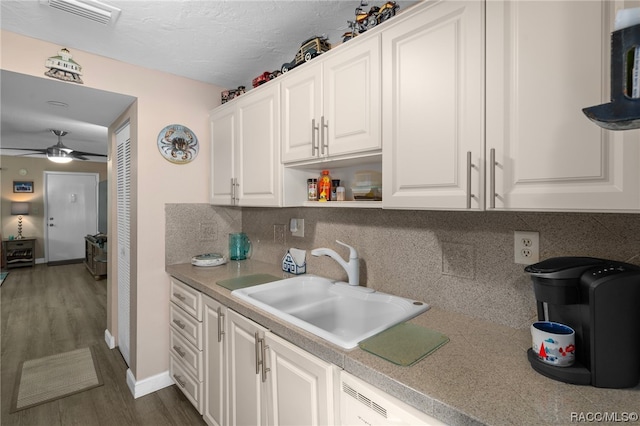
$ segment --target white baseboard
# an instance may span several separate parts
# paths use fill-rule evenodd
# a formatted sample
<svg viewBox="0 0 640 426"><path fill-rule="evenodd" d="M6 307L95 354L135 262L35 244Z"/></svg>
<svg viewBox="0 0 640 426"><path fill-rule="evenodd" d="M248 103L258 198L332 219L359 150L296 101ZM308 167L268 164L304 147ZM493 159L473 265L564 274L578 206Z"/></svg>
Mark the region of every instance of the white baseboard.
<svg viewBox="0 0 640 426"><path fill-rule="evenodd" d="M113 337L108 329L106 329L105 332L105 341L109 349L114 349L115 347L115 338Z"/></svg>
<svg viewBox="0 0 640 426"><path fill-rule="evenodd" d="M42 264L47 263L45 258L36 258L35 261L36 264Z"/></svg>
<svg viewBox="0 0 640 426"><path fill-rule="evenodd" d="M127 384L134 398L138 398L175 384L168 371L161 373L143 380L137 381L133 375L131 369L127 369Z"/></svg>

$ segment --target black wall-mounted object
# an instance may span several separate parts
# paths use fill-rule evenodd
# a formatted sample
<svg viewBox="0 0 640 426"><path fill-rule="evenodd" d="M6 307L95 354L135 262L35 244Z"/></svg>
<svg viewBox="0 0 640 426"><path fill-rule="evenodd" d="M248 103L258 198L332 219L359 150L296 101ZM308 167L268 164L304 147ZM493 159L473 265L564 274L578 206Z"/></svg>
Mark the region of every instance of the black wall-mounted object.
<svg viewBox="0 0 640 426"><path fill-rule="evenodd" d="M640 24L618 30L613 32L611 38L611 102L595 106L584 108L583 111L586 116L601 127L611 130L627 130L640 128L640 98L632 98L633 78L633 72L639 72L640 56L635 48L640 45ZM636 84L640 84L640 81L636 80Z"/></svg>
<svg viewBox="0 0 640 426"><path fill-rule="evenodd" d="M531 347L526 354L533 369L543 375L562 382L606 388L627 388L636 386L640 381L640 267L622 262L586 257L556 257L525 267L532 279L537 304L539 320L553 321L570 326L575 332L576 357L573 366L560 367L542 362Z"/></svg>

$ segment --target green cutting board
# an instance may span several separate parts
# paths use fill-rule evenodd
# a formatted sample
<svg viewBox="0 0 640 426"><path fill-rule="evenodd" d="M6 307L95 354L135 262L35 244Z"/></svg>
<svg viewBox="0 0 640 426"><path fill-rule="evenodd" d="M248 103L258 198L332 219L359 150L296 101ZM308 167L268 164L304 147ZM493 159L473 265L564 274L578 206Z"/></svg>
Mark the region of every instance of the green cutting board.
<svg viewBox="0 0 640 426"><path fill-rule="evenodd" d="M282 279L268 274L255 274L218 281L215 283L232 291L238 289L249 287L270 282Z"/></svg>
<svg viewBox="0 0 640 426"><path fill-rule="evenodd" d="M448 337L436 331L430 330L411 323L401 323L386 330L359 343L360 348L395 364L403 366L410 366L433 352L445 344L449 341Z"/></svg>

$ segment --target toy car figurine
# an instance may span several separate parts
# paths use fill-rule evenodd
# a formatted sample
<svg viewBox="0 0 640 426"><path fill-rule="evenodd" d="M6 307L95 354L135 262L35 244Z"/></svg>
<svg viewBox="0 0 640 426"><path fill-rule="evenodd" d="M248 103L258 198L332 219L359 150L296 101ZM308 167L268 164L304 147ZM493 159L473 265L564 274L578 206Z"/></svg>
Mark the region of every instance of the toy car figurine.
<svg viewBox="0 0 640 426"><path fill-rule="evenodd" d="M252 84L254 88L255 88L275 78L281 74L282 73L278 70L274 70L276 71L270 72L266 71L257 77L253 79Z"/></svg>
<svg viewBox="0 0 640 426"><path fill-rule="evenodd" d="M284 73L294 68L302 63L309 61L313 58L331 49L331 46L326 37L321 37L315 36L303 42L296 55L293 61L283 64L281 68L281 72Z"/></svg>

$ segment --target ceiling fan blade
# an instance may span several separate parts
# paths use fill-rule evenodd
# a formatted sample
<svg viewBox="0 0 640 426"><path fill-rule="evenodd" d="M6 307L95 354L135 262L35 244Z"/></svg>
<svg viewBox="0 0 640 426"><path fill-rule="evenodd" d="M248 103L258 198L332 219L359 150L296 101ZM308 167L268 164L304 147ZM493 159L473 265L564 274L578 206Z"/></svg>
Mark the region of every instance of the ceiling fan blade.
<svg viewBox="0 0 640 426"><path fill-rule="evenodd" d="M106 159L107 155L105 154L101 154L88 152L73 150L70 154L73 156L77 155L82 156L105 157Z"/></svg>
<svg viewBox="0 0 640 426"><path fill-rule="evenodd" d="M14 150L27 151L31 151L40 153L45 154L47 150L46 149L32 148L21 148L5 147L1 147L0 149L5 150Z"/></svg>

